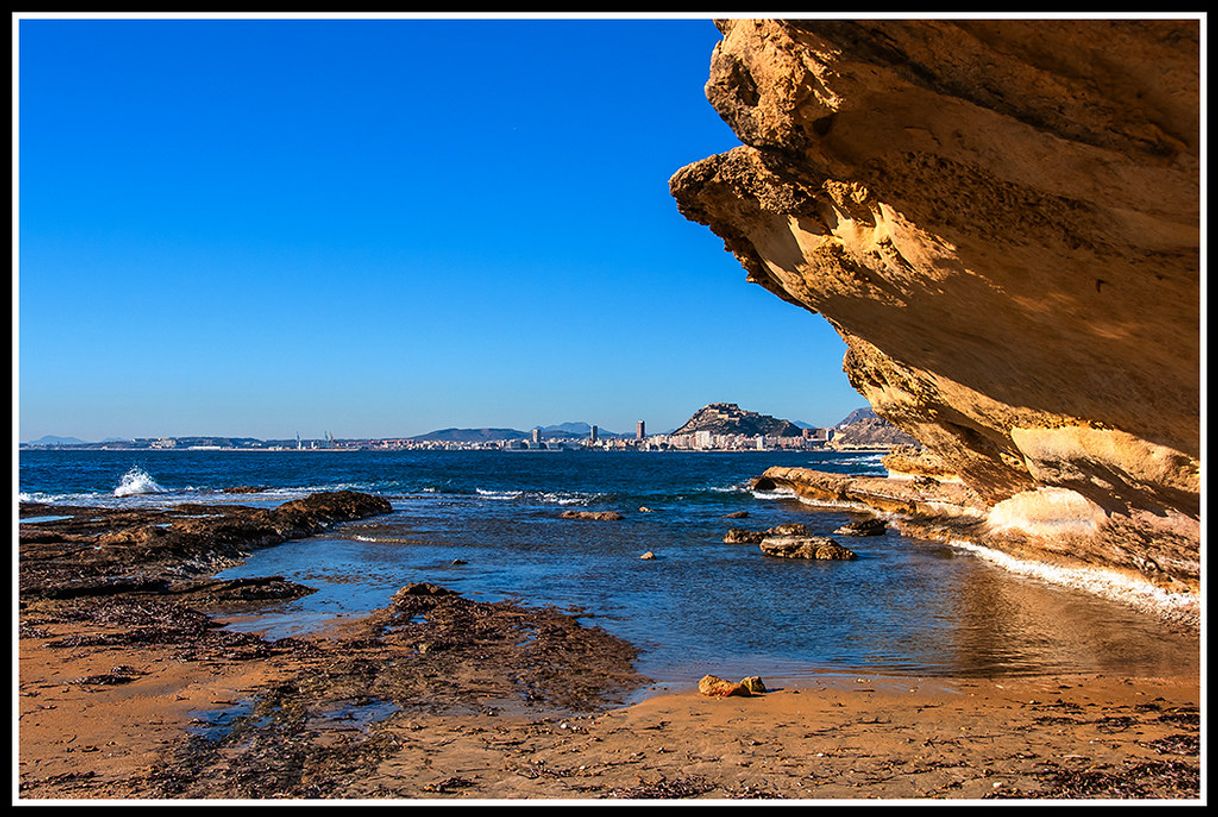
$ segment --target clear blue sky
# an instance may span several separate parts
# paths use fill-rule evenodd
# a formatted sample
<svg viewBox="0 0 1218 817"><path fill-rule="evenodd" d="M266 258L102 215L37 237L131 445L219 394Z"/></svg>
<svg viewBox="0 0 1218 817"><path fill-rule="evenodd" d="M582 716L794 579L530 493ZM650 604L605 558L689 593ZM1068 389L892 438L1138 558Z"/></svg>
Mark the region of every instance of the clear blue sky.
<svg viewBox="0 0 1218 817"><path fill-rule="evenodd" d="M644 416L652 429L674 427L705 402L725 401L784 417L827 425L863 403L840 371L844 345L825 321L744 282L745 274L710 230L682 219L667 191L667 178L682 165L739 144L702 95L718 32L709 21L22 21L20 25L20 436L248 435L261 437L406 435L446 426L531 426L579 419L622 431Z"/></svg>

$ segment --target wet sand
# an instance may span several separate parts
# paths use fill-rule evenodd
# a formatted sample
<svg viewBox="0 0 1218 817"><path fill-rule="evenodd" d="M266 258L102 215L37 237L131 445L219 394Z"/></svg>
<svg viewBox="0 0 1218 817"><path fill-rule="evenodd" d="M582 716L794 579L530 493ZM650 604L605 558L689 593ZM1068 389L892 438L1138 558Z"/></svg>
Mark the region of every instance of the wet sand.
<svg viewBox="0 0 1218 817"><path fill-rule="evenodd" d="M350 798L943 798L1196 798L1199 791L1197 679L1084 677L989 680L826 676L821 682L776 690L755 698L710 699L693 692L657 695L633 705L596 713L528 712L400 712L372 726L338 720L314 723L295 738L319 745L351 745L354 763L324 796ZM21 641L21 796L33 798L163 797L167 760L187 751L198 710L220 710L302 669L300 661L184 662L134 649L65 657L34 639ZM143 666L148 674L120 686L77 686L70 680L107 671L123 661ZM203 787L184 793L196 797L249 797L237 774L228 789ZM378 752L361 754L358 745L379 739Z"/></svg>
<svg viewBox="0 0 1218 817"><path fill-rule="evenodd" d="M142 564L140 582L119 582L133 567L115 547L88 577L56 578L68 563L63 548L90 550L99 536L122 543L105 524L49 523L22 553L23 584L20 650L19 794L24 798L984 798L1196 798L1199 793L1199 678L1191 672L1175 679L1105 675L976 680L824 675L753 698L710 699L691 692L660 694L627 707L620 704L645 681L631 669L636 652L629 644L556 609L472 601L435 585L411 584L374 615L342 621L314 637L273 641L220 629L217 623L294 590L272 580L236 585L170 576L179 546L202 548L233 523L220 517L210 529L192 521L189 540L172 540L160 573ZM148 520L125 520L142 531ZM61 598L60 586L81 594Z"/></svg>

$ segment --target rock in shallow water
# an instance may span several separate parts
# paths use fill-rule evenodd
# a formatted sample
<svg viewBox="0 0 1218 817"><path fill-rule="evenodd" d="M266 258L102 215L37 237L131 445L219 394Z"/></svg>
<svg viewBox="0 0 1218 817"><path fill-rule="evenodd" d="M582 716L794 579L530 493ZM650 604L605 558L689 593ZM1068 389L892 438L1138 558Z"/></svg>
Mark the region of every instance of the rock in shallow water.
<svg viewBox="0 0 1218 817"><path fill-rule="evenodd" d="M849 560L857 558L857 554L827 537L803 536L766 536L759 545L761 552L768 556L820 560Z"/></svg>
<svg viewBox="0 0 1218 817"><path fill-rule="evenodd" d="M723 541L728 544L758 544L768 536L807 536L811 534L805 525L798 523L788 523L773 527L764 531L756 531L740 528L731 528L725 535Z"/></svg>
<svg viewBox="0 0 1218 817"><path fill-rule="evenodd" d="M755 531L739 528L732 528L724 535L723 542L729 544L760 544L767 534L763 531Z"/></svg>
<svg viewBox="0 0 1218 817"><path fill-rule="evenodd" d="M883 520L876 517L847 524L838 528L834 531L835 535L862 537L883 535L887 529L887 523Z"/></svg>
<svg viewBox="0 0 1218 817"><path fill-rule="evenodd" d="M560 518L567 519L577 519L599 521L615 521L623 519L622 515L615 511L581 511L567 510L560 513Z"/></svg>

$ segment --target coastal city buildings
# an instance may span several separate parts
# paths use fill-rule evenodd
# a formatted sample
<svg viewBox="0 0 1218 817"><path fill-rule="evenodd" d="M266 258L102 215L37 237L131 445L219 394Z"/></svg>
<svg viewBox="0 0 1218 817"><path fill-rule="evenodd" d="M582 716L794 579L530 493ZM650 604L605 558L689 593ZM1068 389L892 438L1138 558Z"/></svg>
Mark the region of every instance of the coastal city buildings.
<svg viewBox="0 0 1218 817"><path fill-rule="evenodd" d="M714 403L695 415L716 428L698 428L693 420L672 433L647 435L644 419L637 420L634 435L606 432L597 425L573 423L547 427L537 426L528 431L505 428L466 429L450 428L412 437L337 439L328 430L318 439L302 439L298 432L293 439L267 440L231 437L168 437L64 443L57 438L20 444L22 448L61 448L129 450L265 450L278 451L425 450L560 451L583 450L610 451L745 451L812 450L828 448L883 448L891 445L887 437L858 431L891 428L889 423L871 415L855 418L853 414L833 428L801 428L794 432L793 423L738 410L734 405L722 404L732 411L719 410ZM728 422L735 416L760 419L745 426ZM733 428L750 433L723 433Z"/></svg>

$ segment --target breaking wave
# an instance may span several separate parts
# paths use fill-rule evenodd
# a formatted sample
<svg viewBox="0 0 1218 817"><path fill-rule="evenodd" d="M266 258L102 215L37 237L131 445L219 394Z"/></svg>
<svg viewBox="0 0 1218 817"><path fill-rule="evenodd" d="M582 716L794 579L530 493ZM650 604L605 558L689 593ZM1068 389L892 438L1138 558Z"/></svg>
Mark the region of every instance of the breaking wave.
<svg viewBox="0 0 1218 817"><path fill-rule="evenodd" d="M526 491L522 490L491 490L476 488L475 492L479 496L486 499L500 501L509 501L520 500L538 502L546 504L569 505L585 505L593 501L604 499L607 495L599 493Z"/></svg>
<svg viewBox="0 0 1218 817"><path fill-rule="evenodd" d="M114 497L123 497L156 493L164 493L165 491L146 471L136 464L122 476L120 483L114 491Z"/></svg>

